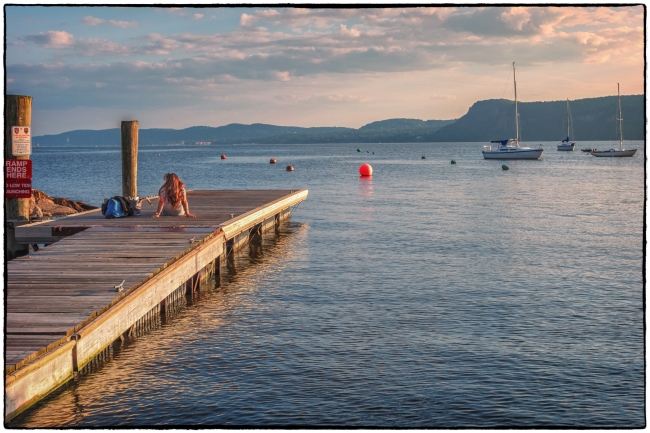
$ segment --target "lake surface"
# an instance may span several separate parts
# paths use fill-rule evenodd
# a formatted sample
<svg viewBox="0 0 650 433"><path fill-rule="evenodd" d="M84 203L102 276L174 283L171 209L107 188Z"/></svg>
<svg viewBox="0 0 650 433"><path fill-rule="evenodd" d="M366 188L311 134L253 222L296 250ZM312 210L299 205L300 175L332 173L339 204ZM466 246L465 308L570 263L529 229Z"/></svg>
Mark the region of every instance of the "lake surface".
<svg viewBox="0 0 650 433"><path fill-rule="evenodd" d="M220 280L177 311L175 316L117 349L94 372L68 384L11 422L10 427L204 426L489 427L589 427L642 428L645 422L643 241L644 207L644 142L629 143L640 150L633 158L597 158L581 152L559 152L549 142L540 161L504 161L511 169L502 171L503 162L482 159L482 143L263 145L140 148L138 190L141 195L155 195L165 172L176 172L190 189L309 189L309 197L293 213L290 224L259 247L242 250ZM120 150L89 147L35 149L33 188L98 205L104 198L121 193ZM358 166L366 161L374 167L372 179L358 177ZM579 147L609 148L613 144L580 142Z"/></svg>

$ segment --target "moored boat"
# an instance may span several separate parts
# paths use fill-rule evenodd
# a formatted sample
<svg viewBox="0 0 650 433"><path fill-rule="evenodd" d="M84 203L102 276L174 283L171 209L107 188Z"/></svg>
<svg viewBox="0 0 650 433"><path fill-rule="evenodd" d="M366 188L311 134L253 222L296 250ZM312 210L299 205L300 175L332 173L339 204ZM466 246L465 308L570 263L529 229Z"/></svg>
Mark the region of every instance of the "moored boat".
<svg viewBox="0 0 650 433"><path fill-rule="evenodd" d="M637 149L623 149L622 116L622 112L620 100L620 84L616 84L618 85L618 112L617 119L615 119L619 121L619 149L612 148L608 150L600 151L594 149L590 152L592 156L601 157L632 157L636 153Z"/></svg>
<svg viewBox="0 0 650 433"><path fill-rule="evenodd" d="M543 153L543 149L541 144L536 147L538 148L522 147L519 144L520 140L519 133L519 121L518 106L516 86L515 63L513 61L513 76L515 103L515 114L516 138L501 140L491 140L491 143L497 143L501 144L494 150L491 145L484 146L483 155L485 159L539 159Z"/></svg>
<svg viewBox="0 0 650 433"><path fill-rule="evenodd" d="M569 101L567 98L567 104L566 108L567 114L567 135L566 139L562 140L561 143L558 143L557 148L558 151L573 151L576 145L575 141L571 139L572 125L572 119L570 110L569 105Z"/></svg>

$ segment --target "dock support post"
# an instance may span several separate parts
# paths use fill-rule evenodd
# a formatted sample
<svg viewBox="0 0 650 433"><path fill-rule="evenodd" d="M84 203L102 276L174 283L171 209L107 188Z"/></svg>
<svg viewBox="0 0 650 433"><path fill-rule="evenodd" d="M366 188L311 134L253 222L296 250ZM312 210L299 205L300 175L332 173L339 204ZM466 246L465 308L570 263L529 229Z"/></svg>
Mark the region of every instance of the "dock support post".
<svg viewBox="0 0 650 433"><path fill-rule="evenodd" d="M166 311L167 297L160 302L160 315L162 316L166 316Z"/></svg>
<svg viewBox="0 0 650 433"><path fill-rule="evenodd" d="M30 155L14 156L12 150L12 133L11 128L14 126L31 126L31 110L33 98L31 96L15 95L7 95L5 99L5 117L4 154L5 160L10 159L17 159L30 160ZM5 199L5 222L10 220L29 221L29 214L30 198ZM6 227L5 256L8 260L28 254L29 250L29 244L17 244L15 237L15 231L13 227Z"/></svg>
<svg viewBox="0 0 650 433"><path fill-rule="evenodd" d="M127 197L137 197L137 167L138 145L138 131L139 123L136 119L135 121L121 121L121 139L122 161L122 196Z"/></svg>

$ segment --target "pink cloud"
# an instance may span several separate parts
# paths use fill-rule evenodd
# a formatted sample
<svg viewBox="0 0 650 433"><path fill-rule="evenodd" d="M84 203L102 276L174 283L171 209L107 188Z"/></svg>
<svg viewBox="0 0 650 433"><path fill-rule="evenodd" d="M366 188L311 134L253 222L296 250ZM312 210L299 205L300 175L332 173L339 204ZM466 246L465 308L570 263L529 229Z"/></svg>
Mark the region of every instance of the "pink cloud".
<svg viewBox="0 0 650 433"><path fill-rule="evenodd" d="M353 28L349 29L348 29L346 25L342 24L340 26L340 33L345 36L354 37L359 37L361 33L357 30Z"/></svg>
<svg viewBox="0 0 650 433"><path fill-rule="evenodd" d="M26 39L46 48L61 49L69 48L74 42L74 36L68 32L62 31L49 31L44 33L40 33L37 35L30 35L26 37Z"/></svg>
<svg viewBox="0 0 650 433"><path fill-rule="evenodd" d="M249 15L245 13L243 13L240 18L240 25L243 27L251 27L257 20L258 22L258 18L252 15Z"/></svg>

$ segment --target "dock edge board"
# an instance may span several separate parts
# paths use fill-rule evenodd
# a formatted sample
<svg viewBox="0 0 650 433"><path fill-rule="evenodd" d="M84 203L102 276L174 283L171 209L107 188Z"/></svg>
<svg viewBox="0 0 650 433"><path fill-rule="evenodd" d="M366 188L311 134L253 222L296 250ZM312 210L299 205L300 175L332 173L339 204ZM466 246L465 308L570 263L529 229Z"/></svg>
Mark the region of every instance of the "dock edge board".
<svg viewBox="0 0 650 433"><path fill-rule="evenodd" d="M76 342L70 341L49 352L22 368L6 376L5 381L5 421L12 419L37 402L73 378L73 366L71 361Z"/></svg>

